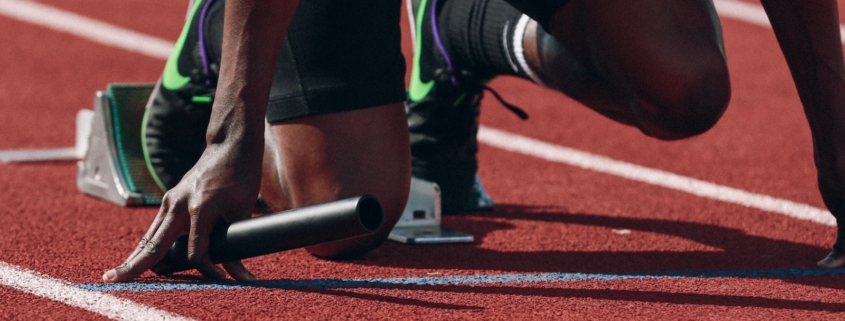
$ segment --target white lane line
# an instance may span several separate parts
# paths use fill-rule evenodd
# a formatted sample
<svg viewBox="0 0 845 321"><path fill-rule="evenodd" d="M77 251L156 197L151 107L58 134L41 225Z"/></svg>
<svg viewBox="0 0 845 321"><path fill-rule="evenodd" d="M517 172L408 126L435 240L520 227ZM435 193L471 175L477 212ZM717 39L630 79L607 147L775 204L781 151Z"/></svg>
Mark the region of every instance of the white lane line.
<svg viewBox="0 0 845 321"><path fill-rule="evenodd" d="M723 17L727 17L762 26L771 27L770 22L762 6L735 0L714 0L715 6L719 15ZM845 45L845 26L840 25L840 34L841 42Z"/></svg>
<svg viewBox="0 0 845 321"><path fill-rule="evenodd" d="M562 163L582 168L681 191L702 197L718 200L776 213L799 219L806 220L830 226L836 226L835 220L830 212L812 206L716 184L663 171L616 160L610 158L547 143L530 138L487 127L480 126L478 136L479 141L491 146L509 151L532 156L554 162Z"/></svg>
<svg viewBox="0 0 845 321"><path fill-rule="evenodd" d="M123 49L159 59L167 59L173 47L173 43L168 41L91 19L86 17L38 3L21 0L0 0L0 14L4 15L37 25L68 33L109 46Z"/></svg>
<svg viewBox="0 0 845 321"><path fill-rule="evenodd" d="M0 285L4 285L15 289L86 310L117 320L193 320L188 318L165 311L146 306L129 300L120 298L100 292L81 289L73 286L66 282L46 276L8 264L0 261Z"/></svg>

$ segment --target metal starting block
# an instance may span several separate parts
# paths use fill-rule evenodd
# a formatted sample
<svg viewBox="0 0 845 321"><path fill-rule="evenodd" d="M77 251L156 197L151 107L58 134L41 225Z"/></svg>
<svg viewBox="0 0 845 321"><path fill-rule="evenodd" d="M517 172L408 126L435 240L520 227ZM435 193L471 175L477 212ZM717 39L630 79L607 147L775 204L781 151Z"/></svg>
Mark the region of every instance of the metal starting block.
<svg viewBox="0 0 845 321"><path fill-rule="evenodd" d="M145 162L141 136L141 127L147 101L153 89L154 84L110 84L106 91L98 91L95 96L93 111L83 109L77 119L77 146L74 151L83 158L78 163L77 185L79 190L88 195L123 206L160 205L164 193L154 181ZM389 236L391 240L408 244L463 243L475 241L473 235L452 230L441 227L440 190L436 183L413 178L408 203L399 221Z"/></svg>
<svg viewBox="0 0 845 321"><path fill-rule="evenodd" d="M164 193L156 184L146 165L142 148L141 128L145 107L153 88L152 84L125 85L121 84L111 84L106 91L98 91L95 97L93 115L90 125L88 147L83 159L78 164L77 186L79 190L91 196L123 206L159 205Z"/></svg>
<svg viewBox="0 0 845 321"><path fill-rule="evenodd" d="M412 177L408 202L399 221L389 235L389 239L402 243L411 244L465 243L469 243L474 241L473 235L441 227L441 192L439 186L435 183Z"/></svg>

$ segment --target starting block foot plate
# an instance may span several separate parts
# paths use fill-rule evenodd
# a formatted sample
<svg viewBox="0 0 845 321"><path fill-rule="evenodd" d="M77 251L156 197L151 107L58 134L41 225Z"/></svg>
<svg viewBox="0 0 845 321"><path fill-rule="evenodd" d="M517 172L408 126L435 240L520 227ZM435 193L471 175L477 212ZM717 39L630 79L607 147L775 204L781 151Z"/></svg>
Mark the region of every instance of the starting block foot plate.
<svg viewBox="0 0 845 321"><path fill-rule="evenodd" d="M455 243L470 243L475 241L473 235L441 227L440 190L438 184L412 177L409 201L399 221L391 232L388 238L394 241L407 244L432 244Z"/></svg>
<svg viewBox="0 0 845 321"><path fill-rule="evenodd" d="M90 125L87 149L83 159L78 164L77 186L79 190L91 196L124 206L159 205L164 194L152 178L144 160L141 137L141 126L146 104L152 90L153 85L123 85L111 84L106 92L101 91L97 92L94 103L93 118Z"/></svg>

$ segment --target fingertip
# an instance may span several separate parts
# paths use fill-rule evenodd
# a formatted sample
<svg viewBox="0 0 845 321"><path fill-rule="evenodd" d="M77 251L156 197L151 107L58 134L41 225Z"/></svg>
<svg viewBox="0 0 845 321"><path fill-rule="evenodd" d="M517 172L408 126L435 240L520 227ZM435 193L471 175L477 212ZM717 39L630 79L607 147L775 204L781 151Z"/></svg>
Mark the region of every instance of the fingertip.
<svg viewBox="0 0 845 321"><path fill-rule="evenodd" d="M237 281L247 282L256 281L257 279L254 274L253 274L243 265L241 261L234 261L228 262L222 264L223 267L229 275L233 277Z"/></svg>
<svg viewBox="0 0 845 321"><path fill-rule="evenodd" d="M238 281L249 282L256 281L257 279L254 274L245 269L235 274L229 273Z"/></svg>
<svg viewBox="0 0 845 321"><path fill-rule="evenodd" d="M837 251L833 249L827 256L817 263L817 266L823 268L839 268L845 266L845 255L841 254Z"/></svg>
<svg viewBox="0 0 845 321"><path fill-rule="evenodd" d="M227 276L226 272L222 269L216 266L212 266L213 268L213 278L217 280L224 280L228 277Z"/></svg>
<svg viewBox="0 0 845 321"><path fill-rule="evenodd" d="M225 271L219 267L213 264L209 263L202 266L197 266L196 269L204 276L211 279L218 280L225 280L227 275Z"/></svg>
<svg viewBox="0 0 845 321"><path fill-rule="evenodd" d="M111 270L109 270L103 274L102 278L104 283L113 283L117 275L116 271L113 269Z"/></svg>

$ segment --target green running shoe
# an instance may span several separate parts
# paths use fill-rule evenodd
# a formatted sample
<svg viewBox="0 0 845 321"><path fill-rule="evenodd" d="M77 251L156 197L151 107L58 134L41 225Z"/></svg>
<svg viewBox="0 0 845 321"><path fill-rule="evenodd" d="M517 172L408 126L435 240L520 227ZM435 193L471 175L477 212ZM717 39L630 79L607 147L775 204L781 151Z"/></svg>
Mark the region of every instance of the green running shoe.
<svg viewBox="0 0 845 321"><path fill-rule="evenodd" d="M222 21L224 1L203 0L193 2L185 25L173 51L166 63L162 77L155 87L146 107L142 128L142 136L145 156L148 168L159 186L165 191L175 186L187 172L196 163L206 147L205 133L209 122L219 68L219 62L212 62L212 57L219 56L219 48L213 48L208 42L209 36L222 37L222 23L209 23L213 14L217 22ZM210 51L218 50L216 55Z"/></svg>
<svg viewBox="0 0 845 321"><path fill-rule="evenodd" d="M469 211L492 210L494 204L484 190L476 174L478 167L476 155L478 148L477 136L480 105L486 79L473 75L469 70L456 70L445 50L437 30L437 13L443 0L409 0L407 4L414 41L414 57L406 110L411 139L412 161L412 176L437 183L442 191L442 214L452 214Z"/></svg>

